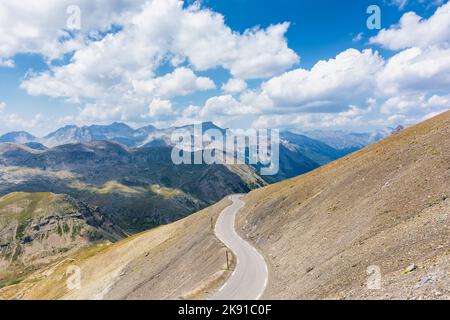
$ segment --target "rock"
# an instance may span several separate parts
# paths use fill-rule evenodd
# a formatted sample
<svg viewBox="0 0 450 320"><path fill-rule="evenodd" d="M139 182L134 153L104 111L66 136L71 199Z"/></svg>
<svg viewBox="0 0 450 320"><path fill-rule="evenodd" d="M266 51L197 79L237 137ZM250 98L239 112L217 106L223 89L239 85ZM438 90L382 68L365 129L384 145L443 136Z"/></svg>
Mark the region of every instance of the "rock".
<svg viewBox="0 0 450 320"><path fill-rule="evenodd" d="M412 264L408 266L404 271L405 274L411 273L413 271L417 269L417 266L414 264Z"/></svg>
<svg viewBox="0 0 450 320"><path fill-rule="evenodd" d="M314 267L309 267L306 269L306 273L309 273L314 270Z"/></svg>
<svg viewBox="0 0 450 320"><path fill-rule="evenodd" d="M414 287L417 289L422 287L433 280L433 275L429 274L428 274L424 276L419 280L419 281L417 285Z"/></svg>

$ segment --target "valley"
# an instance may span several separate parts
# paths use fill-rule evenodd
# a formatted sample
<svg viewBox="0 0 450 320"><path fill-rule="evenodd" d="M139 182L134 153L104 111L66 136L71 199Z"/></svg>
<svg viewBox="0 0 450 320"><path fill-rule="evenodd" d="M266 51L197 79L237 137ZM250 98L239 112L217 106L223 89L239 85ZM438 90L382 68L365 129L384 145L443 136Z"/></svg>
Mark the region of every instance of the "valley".
<svg viewBox="0 0 450 320"><path fill-rule="evenodd" d="M96 206L105 221L112 221L117 229L105 229L102 224L94 224L102 236L71 251L61 247L66 254L52 257L46 263L35 266L24 257L18 257L18 261L32 267L20 277L11 275L0 292L1 299L203 299L213 297L233 279L238 262L232 254L227 268L226 253L228 249L214 230L232 202L225 196L243 192L243 207L236 212L236 233L262 254L268 266L268 281L262 299L393 299L448 298L449 225L450 151L447 138L450 134L450 111L425 122L399 132L367 147L298 177L269 185L249 167L234 168L223 166L173 168L165 157L165 149L130 149L114 142L87 142L61 146L46 150L36 150L14 144L3 144L0 154L2 164L2 192L9 194L16 188L40 188L51 186ZM149 191L159 200L191 196L207 208L186 217L176 216L176 222L158 221L161 226L140 233L128 223L116 223L117 215L102 203L122 202L127 196L134 205L138 196ZM80 267L83 285L80 290L69 290L65 284L65 271L72 265ZM368 267L378 267L382 277L381 290L369 290L366 286ZM223 182L217 192L208 184L201 188L202 177L212 176ZM185 182L171 185L163 178L173 172ZM17 196L13 193L2 198L8 210L9 199ZM302 151L315 155L315 148L303 146ZM8 222L6 226L17 234L19 228ZM20 196L17 201L19 208L34 201L21 202ZM148 179L139 174L147 169L151 174ZM110 199L116 193L121 195Z"/></svg>

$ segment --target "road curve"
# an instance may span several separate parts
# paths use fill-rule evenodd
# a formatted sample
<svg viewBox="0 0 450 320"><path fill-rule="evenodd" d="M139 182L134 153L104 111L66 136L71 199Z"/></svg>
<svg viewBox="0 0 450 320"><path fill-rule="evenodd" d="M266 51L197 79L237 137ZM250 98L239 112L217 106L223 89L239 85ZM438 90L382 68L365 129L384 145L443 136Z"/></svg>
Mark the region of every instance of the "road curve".
<svg viewBox="0 0 450 320"><path fill-rule="evenodd" d="M266 288L268 280L268 271L267 266L263 257L257 250L237 234L235 228L235 219L238 212L245 204L241 199L242 195L234 195L229 197L234 203L222 211L216 224L215 231L216 236L232 251L237 259L236 269L228 280L220 290L211 297L211 300L259 300L263 294Z"/></svg>

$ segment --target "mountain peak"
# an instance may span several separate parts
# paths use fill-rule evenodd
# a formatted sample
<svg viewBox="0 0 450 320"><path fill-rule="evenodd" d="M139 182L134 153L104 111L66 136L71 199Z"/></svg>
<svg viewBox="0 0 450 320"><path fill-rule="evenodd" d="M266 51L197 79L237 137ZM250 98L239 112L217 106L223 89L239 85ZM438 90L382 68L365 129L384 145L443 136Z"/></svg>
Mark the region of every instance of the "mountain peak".
<svg viewBox="0 0 450 320"><path fill-rule="evenodd" d="M0 136L0 142L19 143L27 143L36 140L36 137L35 137L27 132L23 131L15 131L17 132L12 132L4 134L5 135Z"/></svg>

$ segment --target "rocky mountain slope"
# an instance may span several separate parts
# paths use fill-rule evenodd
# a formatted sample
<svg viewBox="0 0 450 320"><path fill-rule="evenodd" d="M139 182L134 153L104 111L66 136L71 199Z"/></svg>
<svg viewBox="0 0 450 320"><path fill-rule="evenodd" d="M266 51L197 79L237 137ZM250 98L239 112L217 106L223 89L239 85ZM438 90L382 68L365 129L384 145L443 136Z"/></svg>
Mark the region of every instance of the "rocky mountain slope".
<svg viewBox="0 0 450 320"><path fill-rule="evenodd" d="M449 298L450 234L449 226L450 160L450 111L423 123L398 133L378 143L302 176L253 191L244 198L246 204L237 221L237 230L263 253L269 265L269 284L264 298L363 299L390 299ZM230 202L226 199L211 207L174 223L126 239L109 246L94 246L73 255L71 260L38 270L19 283L0 290L0 297L6 299L93 299L97 298L144 299L189 299L204 298L223 284L229 274L226 269L225 248L213 235L212 227L221 211ZM65 285L65 269L73 264L81 267L85 285L79 290L69 291ZM368 271L380 270L381 288L375 290L367 288Z"/></svg>
<svg viewBox="0 0 450 320"><path fill-rule="evenodd" d="M177 130L184 130L190 132L192 137L196 136L193 125L188 125L181 127L174 127L163 129L158 129L150 125L135 130L123 123L114 123L110 125L96 125L79 127L73 125L65 126L42 138L37 138L25 132L8 133L0 137L0 142L18 144L23 144L35 150L45 150L49 148L70 144L103 141L116 142L131 148L150 148L173 147L172 134ZM303 135L287 131L281 133L280 162L281 163L279 173L273 176L267 177L268 182L278 182L308 172L365 146L360 144L352 148L336 149L320 141L309 138ZM210 130L219 130L225 137L227 131L210 122L200 124L203 134ZM208 148L208 143L204 142L203 148Z"/></svg>
<svg viewBox="0 0 450 320"><path fill-rule="evenodd" d="M232 202L224 200L211 207L175 223L148 231L109 245L96 245L82 250L70 256L70 259L61 260L39 269L13 284L0 290L0 299L195 299L206 298L220 286L230 274L226 262L226 247L215 237L211 227L221 210ZM71 265L81 268L81 289L71 289L66 286L66 271Z"/></svg>
<svg viewBox="0 0 450 320"><path fill-rule="evenodd" d="M328 131L322 130L318 130L304 131L303 134L312 139L320 141L338 150L347 154L361 149L367 146L391 135L396 130L393 128L384 128L386 129L376 130L372 132L354 132L342 130L332 130Z"/></svg>
<svg viewBox="0 0 450 320"><path fill-rule="evenodd" d="M117 143L105 141L90 142L64 145L47 150L35 150L22 145L10 144L0 144L0 196L16 191L31 192L48 192L68 194L93 206L100 206L111 220L129 233L135 233L178 220L218 201L230 194L246 192L266 184L253 169L245 165L234 166L216 165L174 165L171 159L171 147L129 149Z"/></svg>
<svg viewBox="0 0 450 320"><path fill-rule="evenodd" d="M22 277L36 268L73 253L80 249L101 241L116 241L126 236L121 230L116 227L96 208L92 208L65 195L59 195L48 193L12 193L0 198L0 286L4 286L20 279L18 274Z"/></svg>
<svg viewBox="0 0 450 320"><path fill-rule="evenodd" d="M240 215L238 223L240 233L251 241L265 255L270 267L270 279L265 298L284 299L364 298L411 299L430 298L449 299L450 223L450 111L425 122L395 134L358 152L299 177L255 191L245 197L246 207ZM374 270L380 272L382 287L378 290L371 290L367 288L368 274Z"/></svg>

